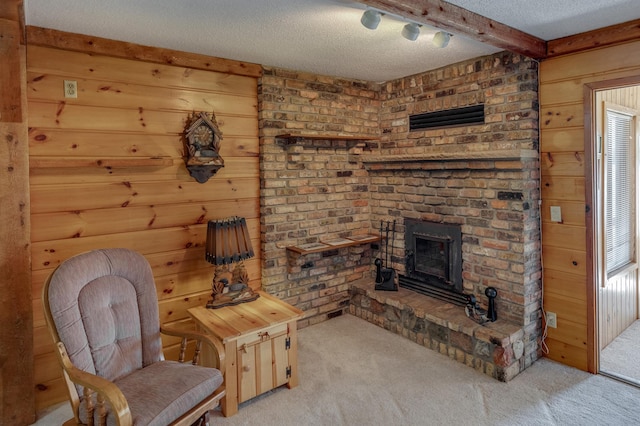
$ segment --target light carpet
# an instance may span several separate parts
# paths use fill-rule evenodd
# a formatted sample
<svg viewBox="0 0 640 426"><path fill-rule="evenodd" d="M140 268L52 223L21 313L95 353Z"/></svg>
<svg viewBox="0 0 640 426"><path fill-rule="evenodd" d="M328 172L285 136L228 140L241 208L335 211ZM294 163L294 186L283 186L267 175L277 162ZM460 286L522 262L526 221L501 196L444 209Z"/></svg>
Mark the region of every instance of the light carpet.
<svg viewBox="0 0 640 426"><path fill-rule="evenodd" d="M633 323L609 344L606 348L601 351L600 360L600 367L601 371L619 376L627 380L640 384L640 319Z"/></svg>
<svg viewBox="0 0 640 426"><path fill-rule="evenodd" d="M636 425L640 423L640 389L602 376L593 375L544 359L538 361L510 382L502 383L433 351L351 315L345 315L298 331L300 385L292 390L282 387L241 404L238 414L225 419L218 410L212 416L212 425L498 425ZM36 424L48 425L47 419L69 418L70 410L67 405L55 410Z"/></svg>

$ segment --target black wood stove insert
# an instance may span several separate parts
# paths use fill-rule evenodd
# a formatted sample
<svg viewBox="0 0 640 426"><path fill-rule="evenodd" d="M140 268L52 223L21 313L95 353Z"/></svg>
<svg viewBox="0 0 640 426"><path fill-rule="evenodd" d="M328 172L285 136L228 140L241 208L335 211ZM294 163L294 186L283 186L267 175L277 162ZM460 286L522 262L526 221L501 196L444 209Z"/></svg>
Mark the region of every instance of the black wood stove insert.
<svg viewBox="0 0 640 426"><path fill-rule="evenodd" d="M399 286L457 305L463 306L468 303L468 297L463 293L462 276L462 235L460 226L425 221L406 218L405 223L405 275L399 275Z"/></svg>

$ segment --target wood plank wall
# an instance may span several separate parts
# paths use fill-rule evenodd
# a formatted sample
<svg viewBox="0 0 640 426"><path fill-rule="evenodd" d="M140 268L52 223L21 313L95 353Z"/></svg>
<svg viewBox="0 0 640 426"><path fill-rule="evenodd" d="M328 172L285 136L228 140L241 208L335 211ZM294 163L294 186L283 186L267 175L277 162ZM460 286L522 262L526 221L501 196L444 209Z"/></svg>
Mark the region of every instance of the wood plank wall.
<svg viewBox="0 0 640 426"><path fill-rule="evenodd" d="M23 36L23 0L5 0L0 3L0 206L0 314L0 425L12 425L31 424L35 419L33 376L33 334L31 296L27 286L30 281L30 234L29 211L27 118L26 99L26 74L25 70L26 48Z"/></svg>
<svg viewBox="0 0 640 426"><path fill-rule="evenodd" d="M557 57L542 61L540 69L540 92L542 224L542 237L544 272L544 306L546 311L557 312L557 329L548 329L547 345L549 349L548 358L585 370L595 372L595 335L589 321L593 321L594 283L587 280L588 270L593 264L588 247L586 220L586 191L590 191L585 157L584 102L584 84L635 76L640 75L640 56L632 53L640 51L640 41L636 41ZM550 222L549 206L558 205L562 208L563 223L559 224Z"/></svg>
<svg viewBox="0 0 640 426"><path fill-rule="evenodd" d="M598 285L599 300L598 298L599 310L598 317L599 331L598 336L599 348L603 349L638 318L638 272L636 268L613 279L608 280L605 287ZM640 110L640 86L635 86L599 91L596 99L596 115L598 134L603 134L602 126L603 108L602 103L604 102L633 109Z"/></svg>
<svg viewBox="0 0 640 426"><path fill-rule="evenodd" d="M247 217L256 257L246 262L252 288L261 287L261 260L259 219L259 156L257 98L257 78L46 47L28 45L27 66L32 243L32 285L34 325L36 404L39 409L66 398L60 374L45 325L40 299L42 284L53 269L68 257L94 248L125 247L139 251L149 260L155 274L162 324L187 319L186 309L205 303L209 296L213 267L203 260L207 220L237 215ZM190 112L214 110L223 135L220 152L226 165L206 183L200 184L190 177L184 165L181 135ZM78 99L63 98L64 79L78 81ZM175 351L176 340L166 339L163 344L170 357Z"/></svg>

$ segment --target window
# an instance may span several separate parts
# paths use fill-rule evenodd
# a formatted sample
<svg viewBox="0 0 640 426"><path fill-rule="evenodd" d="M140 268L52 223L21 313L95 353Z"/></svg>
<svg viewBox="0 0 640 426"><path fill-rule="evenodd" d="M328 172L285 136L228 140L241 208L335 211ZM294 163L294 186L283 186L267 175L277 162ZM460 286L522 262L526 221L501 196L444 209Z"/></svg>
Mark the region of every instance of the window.
<svg viewBox="0 0 640 426"><path fill-rule="evenodd" d="M605 244L605 261L607 277L611 277L617 271L634 262L636 257L635 250L636 219L635 196L636 185L634 129L635 118L633 114L617 110L614 106L607 105L605 109L605 139L604 143L605 161L605 212L604 216Z"/></svg>

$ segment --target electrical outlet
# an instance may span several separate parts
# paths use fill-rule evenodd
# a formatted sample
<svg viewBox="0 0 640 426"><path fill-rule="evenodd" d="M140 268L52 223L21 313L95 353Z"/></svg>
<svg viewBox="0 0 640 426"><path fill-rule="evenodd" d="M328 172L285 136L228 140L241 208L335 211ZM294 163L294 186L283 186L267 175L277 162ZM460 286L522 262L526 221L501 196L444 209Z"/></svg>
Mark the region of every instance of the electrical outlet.
<svg viewBox="0 0 640 426"><path fill-rule="evenodd" d="M546 322L547 326L553 328L557 328L557 317L556 313L552 312L546 312Z"/></svg>
<svg viewBox="0 0 640 426"><path fill-rule="evenodd" d="M64 80L64 94L65 98L77 98L77 81L73 80Z"/></svg>
<svg viewBox="0 0 640 426"><path fill-rule="evenodd" d="M561 223L562 221L561 207L559 206L550 206L550 209L551 221Z"/></svg>

